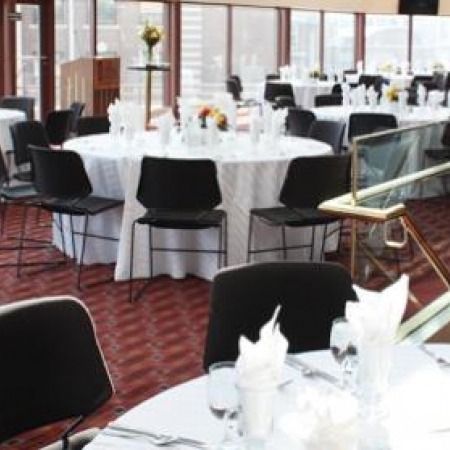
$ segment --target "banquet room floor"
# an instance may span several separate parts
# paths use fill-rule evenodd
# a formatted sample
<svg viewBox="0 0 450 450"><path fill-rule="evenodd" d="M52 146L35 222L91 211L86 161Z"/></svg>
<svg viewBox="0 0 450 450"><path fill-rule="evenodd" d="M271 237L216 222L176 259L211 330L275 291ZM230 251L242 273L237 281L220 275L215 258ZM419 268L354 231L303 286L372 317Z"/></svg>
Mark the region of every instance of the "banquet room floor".
<svg viewBox="0 0 450 450"><path fill-rule="evenodd" d="M36 272L37 268L26 268L21 278L17 279L14 268L0 268L0 304L33 297L68 294L82 299L93 315L101 345L107 360L116 390L112 399L86 422L84 426L102 426L139 402L185 380L202 374L201 365L208 310L209 282L192 276L178 281L164 276L158 277L138 302L133 304L128 303L127 282L101 284L82 291L76 289L73 262L59 268ZM413 202L408 206L425 231L426 236L446 262L450 263L450 198L437 198L432 200ZM412 286L416 295L426 303L443 290L442 285L431 272L431 268L416 250L413 260L408 259L400 265L402 271L412 274ZM53 441L64 428L64 423L24 434L2 445L0 449L34 450ZM5 232L0 239L0 247L11 242L4 236L17 234L20 214L17 209L9 208ZM99 279L112 273L112 266L96 265L87 268L85 281ZM30 231L40 236L49 237L49 216L42 215L38 226L32 221ZM10 251L0 251L0 265L14 261L16 255ZM348 263L345 250L338 254L328 255L327 259ZM50 250L45 256L56 257L60 256L56 250ZM34 252L36 258L42 258L43 254L42 250ZM418 308L410 304L408 315ZM375 287L380 278L375 276L373 282Z"/></svg>

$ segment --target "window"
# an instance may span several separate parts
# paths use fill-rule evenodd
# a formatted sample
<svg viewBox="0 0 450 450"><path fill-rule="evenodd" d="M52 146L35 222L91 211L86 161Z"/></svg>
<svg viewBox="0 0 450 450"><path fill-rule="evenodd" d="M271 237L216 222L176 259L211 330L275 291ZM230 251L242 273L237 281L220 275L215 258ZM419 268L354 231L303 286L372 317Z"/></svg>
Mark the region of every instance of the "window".
<svg viewBox="0 0 450 450"><path fill-rule="evenodd" d="M366 70L369 74L381 70L386 70L387 66L390 70L394 70L398 67L403 67L407 64L408 50L408 16L380 15L367 15L366 16Z"/></svg>
<svg viewBox="0 0 450 450"><path fill-rule="evenodd" d="M115 25L117 21L116 11L115 0L97 0L97 5L98 11L97 20L99 25Z"/></svg>
<svg viewBox="0 0 450 450"><path fill-rule="evenodd" d="M295 10L292 10L291 19L291 64L296 65L302 73L320 69L319 51L320 41L320 13Z"/></svg>
<svg viewBox="0 0 450 450"><path fill-rule="evenodd" d="M233 30L232 31L232 73L237 74L241 77L245 90L250 90L254 92L264 79L266 74L277 72L277 50L278 46L277 39L277 13L275 9L271 8L234 7L232 11Z"/></svg>
<svg viewBox="0 0 450 450"><path fill-rule="evenodd" d="M450 17L439 17L413 16L413 23L412 60L412 66L415 72L422 73L431 72L436 69L443 70L449 70L450 66Z"/></svg>
<svg viewBox="0 0 450 450"><path fill-rule="evenodd" d="M181 95L210 101L214 93L224 91L226 75L227 13L226 7L220 6L210 6L181 4Z"/></svg>
<svg viewBox="0 0 450 450"><path fill-rule="evenodd" d="M353 68L355 64L354 57L355 47L354 49L355 37L355 18L354 14L329 13L324 13L324 72L330 75L341 73L343 70Z"/></svg>
<svg viewBox="0 0 450 450"><path fill-rule="evenodd" d="M120 56L121 72L121 100L144 105L145 99L145 82L146 72L129 70L130 66L142 65L146 63L146 48L139 35L145 20L156 25L163 25L164 6L162 2L151 2L151 3L136 1L119 2L101 1L98 4L98 16L109 17L115 17L115 22L99 23L97 35L97 55L102 56ZM152 77L152 108L162 106L163 102L163 77L162 72L153 72ZM163 39L163 41L156 45L154 52L156 61L164 59L164 47L167 41ZM114 8L114 14L110 11Z"/></svg>

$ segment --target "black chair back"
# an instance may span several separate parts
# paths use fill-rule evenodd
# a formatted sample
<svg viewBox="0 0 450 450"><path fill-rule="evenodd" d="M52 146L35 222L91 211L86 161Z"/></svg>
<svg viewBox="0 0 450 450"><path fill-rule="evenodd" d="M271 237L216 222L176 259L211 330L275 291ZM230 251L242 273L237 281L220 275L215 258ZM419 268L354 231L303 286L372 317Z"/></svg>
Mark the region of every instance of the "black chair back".
<svg viewBox="0 0 450 450"><path fill-rule="evenodd" d="M73 151L68 150L60 151L43 148L35 146L30 146L30 151L34 173L34 183L36 191L41 195L48 197L74 199L78 199L86 197L92 193L92 186L85 170L83 162L79 154Z"/></svg>
<svg viewBox="0 0 450 450"><path fill-rule="evenodd" d="M265 78L267 80L265 81L274 80L278 80L280 79L280 75L275 73L271 73L273 74L267 74Z"/></svg>
<svg viewBox="0 0 450 450"><path fill-rule="evenodd" d="M365 85L366 89L373 85L375 91L380 92L383 80L383 78L379 75L369 75L363 74L359 76L358 84L361 85Z"/></svg>
<svg viewBox="0 0 450 450"><path fill-rule="evenodd" d="M292 353L304 351L329 348L329 335L333 319L344 315L346 301L357 299L349 272L342 266L332 263L281 262L281 261L238 266L220 271L213 280L211 291L211 300L204 358L204 367L205 371L213 363L219 361L234 361L238 355L238 342L241 334L254 342L258 339L261 326L271 318L277 306L282 305L278 319L281 331L286 337L289 343L288 351Z"/></svg>
<svg viewBox="0 0 450 450"><path fill-rule="evenodd" d="M103 133L108 133L110 128L109 120L107 116L83 116L78 119L76 127L76 132L78 136L82 136Z"/></svg>
<svg viewBox="0 0 450 450"><path fill-rule="evenodd" d="M69 126L69 131L72 133L76 133L77 128L77 122L80 117L81 117L85 107L85 103L79 102L72 102L69 108L72 111L72 115L71 120Z"/></svg>
<svg viewBox="0 0 450 450"><path fill-rule="evenodd" d="M44 126L40 121L23 121L22 122L18 122L10 126L11 135L13 144L14 156L14 161L17 166L31 162L30 152L28 146L30 145L34 145L42 147L49 147L50 143Z"/></svg>
<svg viewBox="0 0 450 450"><path fill-rule="evenodd" d="M274 102L277 96L286 96L290 97L295 100L292 84L290 83L270 82L266 82L265 87L264 95L264 99L269 102Z"/></svg>
<svg viewBox="0 0 450 450"><path fill-rule="evenodd" d="M238 75L230 75L230 77L228 78L235 80L238 86L238 89L241 94L243 92L243 88L240 76Z"/></svg>
<svg viewBox="0 0 450 450"><path fill-rule="evenodd" d="M273 107L275 109L296 107L296 104L294 98L290 96L282 95L278 95L280 96L275 97L275 99Z"/></svg>
<svg viewBox="0 0 450 450"><path fill-rule="evenodd" d="M343 141L346 125L344 121L322 120L315 120L311 125L308 136L313 139L329 144L333 149L334 154L341 154Z"/></svg>
<svg viewBox="0 0 450 450"><path fill-rule="evenodd" d="M57 110L51 111L47 114L45 122L45 127L47 134L49 140L51 145L61 145L68 137L70 129L70 125L72 121L73 113L71 109L65 110Z"/></svg>
<svg viewBox="0 0 450 450"><path fill-rule="evenodd" d="M40 299L26 300L5 305L0 308L0 359L5 362L0 373L0 397L2 401L2 407L0 411L0 443L25 431L66 419L76 419L83 418L92 413L110 398L113 393L113 386L96 335L91 316L82 302L72 297L50 297Z"/></svg>
<svg viewBox="0 0 450 450"><path fill-rule="evenodd" d="M333 106L342 105L343 101L343 98L341 94L322 94L320 95L316 95L314 100L315 106L315 107L328 106Z"/></svg>
<svg viewBox="0 0 450 450"><path fill-rule="evenodd" d="M294 159L290 162L284 182L280 192L280 202L286 206L293 209L298 208L316 208L320 203L324 201L346 193L348 189L350 178L350 172L351 156L348 154L344 155L330 155L310 157L299 157Z"/></svg>
<svg viewBox="0 0 450 450"><path fill-rule="evenodd" d="M441 139L441 143L446 147L450 147L450 122L447 122L444 128L443 133Z"/></svg>
<svg viewBox="0 0 450 450"><path fill-rule="evenodd" d="M351 139L357 136L373 133L379 131L398 128L398 123L396 118L393 114L381 113L352 113L349 118L348 133L348 140L351 141Z"/></svg>
<svg viewBox="0 0 450 450"><path fill-rule="evenodd" d="M230 78L226 80L226 89L229 94L230 92L232 96L234 101L240 101L241 99L239 87L235 79Z"/></svg>
<svg viewBox="0 0 450 450"><path fill-rule="evenodd" d="M16 109L22 111L26 114L26 120L34 120L34 106L35 102L34 98L30 97L5 96L0 99L0 108L11 109Z"/></svg>
<svg viewBox="0 0 450 450"><path fill-rule="evenodd" d="M311 111L303 109L296 107L298 108L289 108L288 113L286 117L286 135L304 137L308 136L309 131L312 123L314 122L316 118L315 114Z"/></svg>
<svg viewBox="0 0 450 450"><path fill-rule="evenodd" d="M198 160L157 158L145 156L142 161L141 172L137 195L138 200L146 209L172 209L192 211L213 209L222 202L215 163L211 160L203 159Z"/></svg>

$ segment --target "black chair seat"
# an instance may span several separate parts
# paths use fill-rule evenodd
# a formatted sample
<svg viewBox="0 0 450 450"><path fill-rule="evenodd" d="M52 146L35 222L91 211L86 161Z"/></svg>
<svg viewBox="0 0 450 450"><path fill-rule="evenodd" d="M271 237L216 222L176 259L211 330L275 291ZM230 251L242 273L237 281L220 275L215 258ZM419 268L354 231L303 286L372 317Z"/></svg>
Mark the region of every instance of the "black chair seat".
<svg viewBox="0 0 450 450"><path fill-rule="evenodd" d="M430 159L441 160L445 160L450 159L450 148L438 148L434 149L426 149L425 152L426 156L430 158Z"/></svg>
<svg viewBox="0 0 450 450"><path fill-rule="evenodd" d="M62 227L62 215L77 216L83 216L83 231L74 231L71 219L69 223L72 240L72 249L74 258L77 259L74 235L81 235L82 239L77 278L77 287L81 290L81 277L85 247L87 237L118 241L116 237L93 234L88 233L88 216L96 215L108 210L121 206L124 201L92 195L92 186L80 155L74 151L66 150L56 151L30 145L30 150L35 175L34 182L37 191L40 195L40 206L59 215L59 221L55 222L61 232L64 253L65 253L64 234Z"/></svg>
<svg viewBox="0 0 450 450"><path fill-rule="evenodd" d="M146 214L138 219L136 223L150 225L157 228L182 229L202 229L216 227L220 227L225 216L225 212L221 210L203 211L191 211L161 210L152 209L147 211Z"/></svg>
<svg viewBox="0 0 450 450"><path fill-rule="evenodd" d="M24 182L32 182L33 178L33 175L31 171L21 171L23 172L18 172L14 174L13 173L13 178L19 181Z"/></svg>
<svg viewBox="0 0 450 450"><path fill-rule="evenodd" d="M291 227L308 226L323 225L340 220L338 218L329 216L321 211L314 208L294 209L281 206L280 207L252 209L250 213L267 223L267 224L275 226L286 226Z"/></svg>
<svg viewBox="0 0 450 450"><path fill-rule="evenodd" d="M5 199L9 201L25 201L31 198L35 198L38 195L33 185L29 184L27 185L3 186L0 189L0 197Z"/></svg>

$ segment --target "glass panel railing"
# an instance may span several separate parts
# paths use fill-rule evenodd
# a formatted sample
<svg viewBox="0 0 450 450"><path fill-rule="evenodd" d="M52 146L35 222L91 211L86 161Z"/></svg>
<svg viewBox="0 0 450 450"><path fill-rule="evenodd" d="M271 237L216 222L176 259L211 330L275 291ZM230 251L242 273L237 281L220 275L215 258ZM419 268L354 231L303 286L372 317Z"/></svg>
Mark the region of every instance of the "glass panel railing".
<svg viewBox="0 0 450 450"><path fill-rule="evenodd" d="M380 289L389 284L402 273L410 275L410 290L409 303L399 337L403 339L424 340L434 335L450 322L450 273L445 260L447 244L450 250L450 239L444 225L450 217L446 215L446 176L450 177L450 160L436 163L427 157L426 149L442 147L441 138L446 123L434 122L416 126L381 132L355 138L351 144L352 160L352 180L351 193L323 203L320 208L345 218L351 224L350 251L350 263L353 277L356 283L374 289Z"/></svg>

